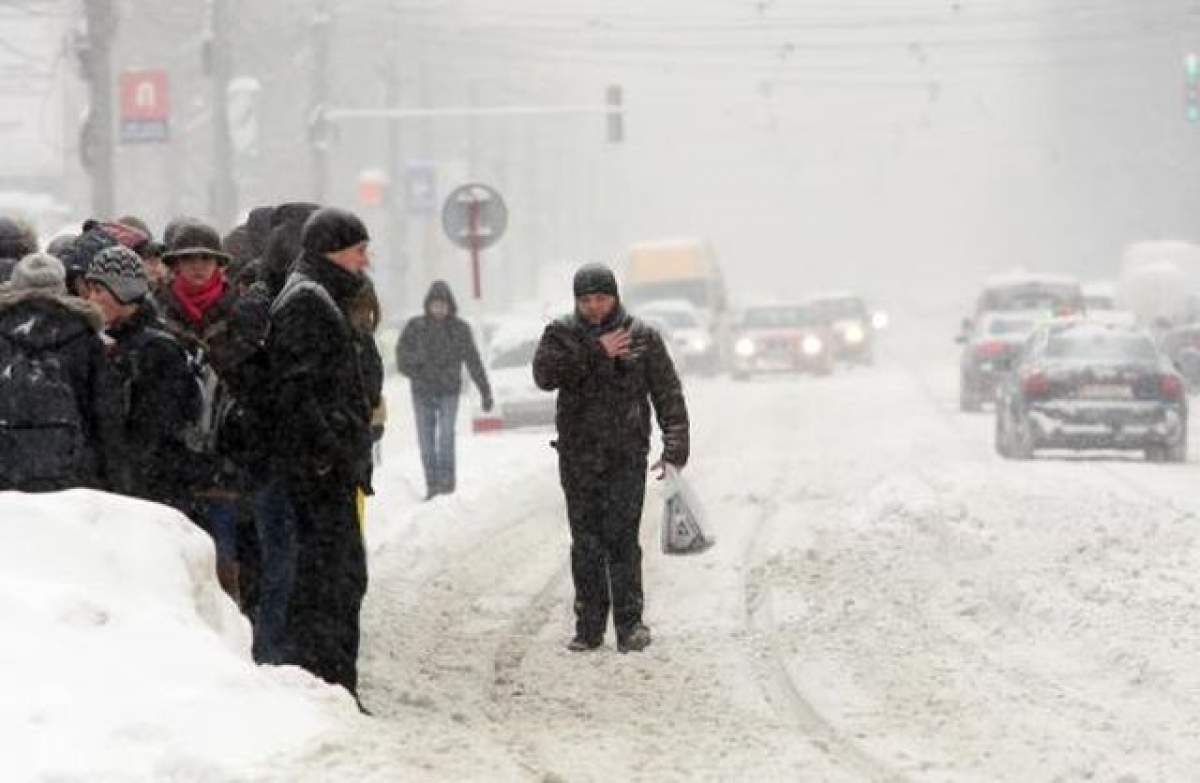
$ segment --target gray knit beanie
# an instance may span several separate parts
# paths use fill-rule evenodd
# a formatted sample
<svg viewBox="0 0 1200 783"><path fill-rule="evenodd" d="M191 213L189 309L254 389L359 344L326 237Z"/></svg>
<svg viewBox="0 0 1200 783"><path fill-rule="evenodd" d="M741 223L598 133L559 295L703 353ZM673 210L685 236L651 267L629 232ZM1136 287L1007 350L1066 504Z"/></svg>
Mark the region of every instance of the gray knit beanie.
<svg viewBox="0 0 1200 783"><path fill-rule="evenodd" d="M104 285L121 304L130 304L144 299L149 291L148 279L141 258L133 251L121 245L112 245L101 250L92 258L85 275L86 280Z"/></svg>
<svg viewBox="0 0 1200 783"><path fill-rule="evenodd" d="M36 252L26 255L14 267L9 283L10 290L39 290L54 293L66 293L65 279L66 275L64 266L58 258L47 253Z"/></svg>

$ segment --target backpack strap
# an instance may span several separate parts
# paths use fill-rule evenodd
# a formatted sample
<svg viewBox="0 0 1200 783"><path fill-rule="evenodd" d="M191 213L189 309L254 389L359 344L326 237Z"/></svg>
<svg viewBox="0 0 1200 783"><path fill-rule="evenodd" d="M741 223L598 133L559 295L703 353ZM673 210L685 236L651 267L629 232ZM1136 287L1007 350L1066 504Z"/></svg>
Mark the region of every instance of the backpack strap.
<svg viewBox="0 0 1200 783"><path fill-rule="evenodd" d="M272 303L270 309L270 315L274 316L301 293L306 292L314 294L331 309L340 322L345 322L345 315L326 288L302 272L294 271L289 276L283 288Z"/></svg>

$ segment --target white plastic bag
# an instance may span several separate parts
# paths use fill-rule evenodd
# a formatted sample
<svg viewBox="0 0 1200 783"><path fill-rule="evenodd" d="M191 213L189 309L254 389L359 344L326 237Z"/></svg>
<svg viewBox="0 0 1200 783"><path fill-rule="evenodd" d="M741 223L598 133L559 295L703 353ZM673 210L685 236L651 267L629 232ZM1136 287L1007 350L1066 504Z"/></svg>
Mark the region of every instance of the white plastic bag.
<svg viewBox="0 0 1200 783"><path fill-rule="evenodd" d="M682 477L676 468L668 464L666 468L664 511L661 533L661 544L663 553L672 555L697 554L705 551L715 543L715 539L704 531L703 524L703 511L700 503L689 485Z"/></svg>

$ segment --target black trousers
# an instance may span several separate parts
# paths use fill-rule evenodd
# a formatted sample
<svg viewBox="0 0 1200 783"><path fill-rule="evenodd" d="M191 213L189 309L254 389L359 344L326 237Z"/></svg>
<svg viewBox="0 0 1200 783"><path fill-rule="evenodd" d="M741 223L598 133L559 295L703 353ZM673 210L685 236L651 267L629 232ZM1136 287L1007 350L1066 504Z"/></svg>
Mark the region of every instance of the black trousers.
<svg viewBox="0 0 1200 783"><path fill-rule="evenodd" d="M571 562L575 593L576 634L588 639L603 638L611 607L614 628L619 638L641 622L644 600L642 582L642 554L638 540L644 498L647 466L645 456L634 455L623 458L597 459L560 453L560 478L565 494L572 538Z"/></svg>
<svg viewBox="0 0 1200 783"><path fill-rule="evenodd" d="M295 514L297 541L296 568L284 626L280 662L298 665L331 684L341 685L357 696L357 661L359 645L359 614L367 583L365 551L356 506L356 486L327 477L289 478L286 487Z"/></svg>

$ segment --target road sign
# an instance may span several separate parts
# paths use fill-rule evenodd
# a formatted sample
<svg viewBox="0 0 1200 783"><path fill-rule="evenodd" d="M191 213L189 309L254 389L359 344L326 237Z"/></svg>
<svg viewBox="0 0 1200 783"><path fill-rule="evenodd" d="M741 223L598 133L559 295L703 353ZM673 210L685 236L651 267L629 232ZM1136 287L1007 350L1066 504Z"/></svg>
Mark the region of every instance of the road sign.
<svg viewBox="0 0 1200 783"><path fill-rule="evenodd" d="M432 162L416 161L408 161L405 166L405 201L407 212L412 215L425 216L432 216L436 214L437 200L436 166Z"/></svg>
<svg viewBox="0 0 1200 783"><path fill-rule="evenodd" d="M508 216L507 208L501 196L494 188L478 183L471 183L457 188L449 194L443 206L442 217L443 229L450 240L461 247L471 251L474 295L477 300L481 296L480 285L479 252L495 244L503 235L507 226Z"/></svg>
<svg viewBox="0 0 1200 783"><path fill-rule="evenodd" d="M121 112L120 139L122 143L164 142L168 137L169 99L166 71L159 69L142 70L130 70L122 72L119 79Z"/></svg>

